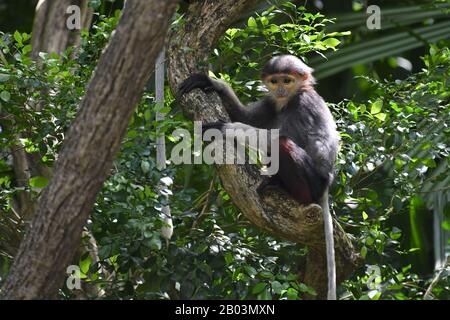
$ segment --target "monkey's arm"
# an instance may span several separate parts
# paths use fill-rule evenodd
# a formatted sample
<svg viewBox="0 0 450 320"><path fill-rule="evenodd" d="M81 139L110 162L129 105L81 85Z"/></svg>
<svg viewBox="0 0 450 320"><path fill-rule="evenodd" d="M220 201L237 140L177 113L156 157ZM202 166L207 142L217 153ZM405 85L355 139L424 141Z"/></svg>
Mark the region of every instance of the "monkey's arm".
<svg viewBox="0 0 450 320"><path fill-rule="evenodd" d="M272 130L257 128L247 124L239 122L234 122L230 123L224 122L215 122L211 123L203 124L202 126L203 132L211 128L218 129L226 136L232 136L236 140L238 144L245 146L248 142L253 140L258 145L258 150L266 157L272 154L274 150L271 150L272 146L276 147L279 145L274 143L278 141L278 130Z"/></svg>
<svg viewBox="0 0 450 320"><path fill-rule="evenodd" d="M246 124L259 125L266 119L270 118L270 115L265 115L265 108L259 108L261 102L256 103L250 107L245 107L240 101L232 89L225 81L213 79L206 75L202 74L193 74L180 85L178 95L181 96L195 89L200 89L206 92L213 90L219 95L224 106L232 121L234 122L238 121Z"/></svg>

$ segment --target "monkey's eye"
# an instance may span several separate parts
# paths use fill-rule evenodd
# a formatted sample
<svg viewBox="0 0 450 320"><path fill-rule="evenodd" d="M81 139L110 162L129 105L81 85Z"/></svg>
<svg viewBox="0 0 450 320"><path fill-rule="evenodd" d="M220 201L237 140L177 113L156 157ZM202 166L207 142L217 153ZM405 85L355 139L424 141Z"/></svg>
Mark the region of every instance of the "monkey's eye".
<svg viewBox="0 0 450 320"><path fill-rule="evenodd" d="M284 83L287 84L291 83L293 81L291 79L287 78L285 80L284 78Z"/></svg>
<svg viewBox="0 0 450 320"><path fill-rule="evenodd" d="M277 82L277 80L276 79L272 79L269 81L273 84L276 84Z"/></svg>

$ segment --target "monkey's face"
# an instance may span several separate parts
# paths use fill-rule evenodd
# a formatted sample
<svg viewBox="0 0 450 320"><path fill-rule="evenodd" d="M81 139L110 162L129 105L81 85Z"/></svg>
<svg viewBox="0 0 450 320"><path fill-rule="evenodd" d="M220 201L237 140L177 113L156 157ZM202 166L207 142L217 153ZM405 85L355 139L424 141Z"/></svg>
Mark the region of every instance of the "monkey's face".
<svg viewBox="0 0 450 320"><path fill-rule="evenodd" d="M277 102L285 102L296 93L302 85L303 80L301 76L297 75L282 73L270 75L263 80L271 95L275 98Z"/></svg>

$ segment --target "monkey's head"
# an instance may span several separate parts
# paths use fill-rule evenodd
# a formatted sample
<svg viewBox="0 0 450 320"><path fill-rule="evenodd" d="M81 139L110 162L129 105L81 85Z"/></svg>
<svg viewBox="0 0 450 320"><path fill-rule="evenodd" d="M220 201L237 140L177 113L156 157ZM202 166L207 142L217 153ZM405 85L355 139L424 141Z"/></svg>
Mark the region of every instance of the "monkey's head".
<svg viewBox="0 0 450 320"><path fill-rule="evenodd" d="M309 67L298 58L291 55L283 55L279 56L276 56L269 60L264 67L262 73L262 79L272 96L276 101L278 105L285 105L288 100L302 88L306 88L314 84L314 79L312 75L313 69Z"/></svg>

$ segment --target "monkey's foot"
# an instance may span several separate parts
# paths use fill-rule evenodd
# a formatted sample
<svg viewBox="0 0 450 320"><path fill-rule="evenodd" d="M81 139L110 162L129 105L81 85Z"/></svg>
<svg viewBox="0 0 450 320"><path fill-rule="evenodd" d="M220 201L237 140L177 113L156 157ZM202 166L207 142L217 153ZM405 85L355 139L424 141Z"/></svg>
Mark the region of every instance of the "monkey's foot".
<svg viewBox="0 0 450 320"><path fill-rule="evenodd" d="M312 204L306 205L304 205L302 210L307 223L309 220L311 223L315 223L323 214L323 211L320 205L313 203Z"/></svg>

